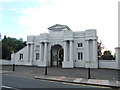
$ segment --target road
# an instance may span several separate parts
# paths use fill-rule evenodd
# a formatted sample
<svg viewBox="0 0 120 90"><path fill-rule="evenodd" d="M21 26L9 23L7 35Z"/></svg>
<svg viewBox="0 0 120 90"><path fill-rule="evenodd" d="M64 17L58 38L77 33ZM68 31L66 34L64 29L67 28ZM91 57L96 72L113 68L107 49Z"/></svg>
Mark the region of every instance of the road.
<svg viewBox="0 0 120 90"><path fill-rule="evenodd" d="M97 86L86 85L78 84L67 83L63 82L59 82L51 81L43 80L29 79L21 77L12 76L8 75L3 75L2 78L2 86L4 89L2 90L5 90L5 88L15 88L19 89L24 88L101 88Z"/></svg>

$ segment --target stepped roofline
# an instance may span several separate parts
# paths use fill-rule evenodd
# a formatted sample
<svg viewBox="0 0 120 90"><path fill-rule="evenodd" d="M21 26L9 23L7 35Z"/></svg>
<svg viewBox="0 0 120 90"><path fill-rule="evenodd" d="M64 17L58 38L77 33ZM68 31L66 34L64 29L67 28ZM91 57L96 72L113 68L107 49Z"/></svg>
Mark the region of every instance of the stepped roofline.
<svg viewBox="0 0 120 90"><path fill-rule="evenodd" d="M72 30L66 25L56 24L48 28L48 30L57 31L61 31L65 29L68 30Z"/></svg>

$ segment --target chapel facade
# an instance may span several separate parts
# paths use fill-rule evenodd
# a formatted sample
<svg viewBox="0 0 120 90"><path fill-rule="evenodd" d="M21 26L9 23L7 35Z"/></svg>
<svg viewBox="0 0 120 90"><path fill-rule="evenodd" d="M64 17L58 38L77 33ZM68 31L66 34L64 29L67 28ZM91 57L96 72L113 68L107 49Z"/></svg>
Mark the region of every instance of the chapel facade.
<svg viewBox="0 0 120 90"><path fill-rule="evenodd" d="M67 25L56 24L48 28L49 32L50 33L43 33L39 35L35 36L31 35L32 36L27 36L27 46L17 52L12 54L12 60L13 60L15 64L24 65L31 65L43 67L48 66L53 67L72 68L78 67L89 68L98 68L98 48L97 44L98 40L97 33L95 29L89 29L89 30L73 32Z"/></svg>

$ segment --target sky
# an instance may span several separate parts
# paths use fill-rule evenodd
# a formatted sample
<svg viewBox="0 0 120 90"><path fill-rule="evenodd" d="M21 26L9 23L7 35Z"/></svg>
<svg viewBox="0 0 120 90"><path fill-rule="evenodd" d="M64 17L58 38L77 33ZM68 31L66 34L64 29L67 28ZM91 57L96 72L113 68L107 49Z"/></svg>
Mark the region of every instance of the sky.
<svg viewBox="0 0 120 90"><path fill-rule="evenodd" d="M18 39L22 37L25 42L27 40L27 36L30 35L38 35L41 33L48 33L48 29L47 28L56 24L68 25L71 29L73 31L84 31L88 29L96 29L97 31L98 41L100 41L100 39L105 47L104 50L111 50L113 54L115 52L114 48L118 46L118 1L120 1L120 0L0 0L0 32L2 35L2 39L4 35L11 37L17 38Z"/></svg>

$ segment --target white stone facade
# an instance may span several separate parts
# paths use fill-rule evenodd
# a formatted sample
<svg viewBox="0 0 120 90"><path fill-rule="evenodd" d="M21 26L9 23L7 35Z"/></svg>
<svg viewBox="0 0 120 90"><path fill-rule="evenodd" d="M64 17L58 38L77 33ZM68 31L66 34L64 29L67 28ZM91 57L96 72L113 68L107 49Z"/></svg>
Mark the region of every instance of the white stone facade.
<svg viewBox="0 0 120 90"><path fill-rule="evenodd" d="M39 35L35 36L28 36L27 39L27 46L22 49L16 53L12 54L12 61L17 64L26 65L34 65L43 67L46 66L60 66L63 68L72 68L77 67L94 68L98 68L98 60L97 43L98 37L95 29L86 30L86 31L73 32L68 26L64 25L57 24L48 28L49 32L50 33L43 33Z"/></svg>

